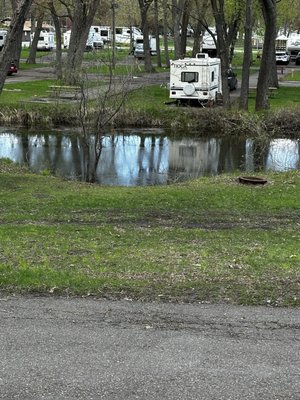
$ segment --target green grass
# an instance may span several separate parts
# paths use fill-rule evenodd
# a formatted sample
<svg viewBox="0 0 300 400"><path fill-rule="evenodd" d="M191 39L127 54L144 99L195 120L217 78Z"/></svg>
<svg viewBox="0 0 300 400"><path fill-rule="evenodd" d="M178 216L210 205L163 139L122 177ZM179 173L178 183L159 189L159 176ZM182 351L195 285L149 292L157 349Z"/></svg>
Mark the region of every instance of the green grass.
<svg viewBox="0 0 300 400"><path fill-rule="evenodd" d="M290 73L283 78L283 80L288 81L300 81L300 70L294 70L294 71Z"/></svg>
<svg viewBox="0 0 300 400"><path fill-rule="evenodd" d="M300 100L299 91L299 87L294 87L280 86L275 95L275 96L269 99L270 107L273 111L278 110L284 108L288 109L292 109L299 106ZM251 95L249 99L249 110L254 113L255 105L255 95Z"/></svg>
<svg viewBox="0 0 300 400"><path fill-rule="evenodd" d="M58 82L55 80L37 80L33 81L14 83L5 83L3 91L1 94L1 105L14 105L21 101L25 101L32 98L48 96L49 85L53 85Z"/></svg>
<svg viewBox="0 0 300 400"><path fill-rule="evenodd" d="M141 188L107 187L65 181L47 176L29 174L19 166L15 166L5 160L0 163L0 206L1 214L0 237L0 289L7 291L13 291L122 297L127 296L146 300L227 302L241 304L300 305L299 205L300 185L299 171L277 174L268 174L268 185L261 187L244 186L237 183L235 175L225 175L213 178L204 178L174 185Z"/></svg>

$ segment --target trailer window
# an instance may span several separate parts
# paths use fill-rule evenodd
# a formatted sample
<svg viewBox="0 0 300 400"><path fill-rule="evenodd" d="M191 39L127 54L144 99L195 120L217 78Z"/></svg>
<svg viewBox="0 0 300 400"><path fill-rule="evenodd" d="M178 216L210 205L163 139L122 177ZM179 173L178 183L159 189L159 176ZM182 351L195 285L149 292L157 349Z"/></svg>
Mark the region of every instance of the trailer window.
<svg viewBox="0 0 300 400"><path fill-rule="evenodd" d="M212 83L214 80L214 71L212 71L211 78Z"/></svg>
<svg viewBox="0 0 300 400"><path fill-rule="evenodd" d="M181 75L181 81L184 82L192 83L193 82L198 82L198 72L182 72Z"/></svg>

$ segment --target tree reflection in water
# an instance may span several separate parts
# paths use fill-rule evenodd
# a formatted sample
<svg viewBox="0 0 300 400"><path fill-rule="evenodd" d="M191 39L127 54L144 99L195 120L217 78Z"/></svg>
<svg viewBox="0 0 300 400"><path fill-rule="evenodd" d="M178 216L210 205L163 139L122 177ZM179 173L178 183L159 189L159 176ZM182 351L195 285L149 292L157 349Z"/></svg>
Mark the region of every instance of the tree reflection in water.
<svg viewBox="0 0 300 400"><path fill-rule="evenodd" d="M268 142L250 139L228 138L192 138L173 139L169 137L162 131L140 131L130 134L123 132L102 136L100 158L98 163L95 157L93 138L88 147L84 144L79 136L62 132L47 132L43 133L17 132L2 128L0 135L0 157L5 157L19 163L25 163L34 171L39 172L47 169L52 173L66 178L86 181L94 178L97 183L107 185L121 185L132 186L165 184L172 181L207 175L216 175L224 172L237 171L251 172L256 171L274 170L299 169L300 163L299 159L300 149L299 141L295 140L281 139L273 140Z"/></svg>

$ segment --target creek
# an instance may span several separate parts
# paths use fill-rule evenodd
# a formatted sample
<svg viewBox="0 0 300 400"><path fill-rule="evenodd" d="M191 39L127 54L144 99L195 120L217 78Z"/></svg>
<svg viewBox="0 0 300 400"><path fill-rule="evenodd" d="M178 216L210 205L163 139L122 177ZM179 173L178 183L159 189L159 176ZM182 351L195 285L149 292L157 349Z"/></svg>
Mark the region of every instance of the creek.
<svg viewBox="0 0 300 400"><path fill-rule="evenodd" d="M256 171L282 171L300 168L300 140L278 139L263 142L251 139L243 139L230 137L214 138L197 138L187 137L174 139L163 130L136 129L109 133L102 138L102 149L100 159L95 172L96 183L104 185L125 186L136 186L165 184L169 182L202 176L209 176L234 171L247 174ZM55 175L74 180L86 181L86 169L87 157L81 137L73 133L62 131L44 132L40 133L25 131L18 131L13 128L0 128L0 158L5 157L15 162L28 165L33 172L39 172L48 171ZM93 157L93 151L89 150L88 158Z"/></svg>

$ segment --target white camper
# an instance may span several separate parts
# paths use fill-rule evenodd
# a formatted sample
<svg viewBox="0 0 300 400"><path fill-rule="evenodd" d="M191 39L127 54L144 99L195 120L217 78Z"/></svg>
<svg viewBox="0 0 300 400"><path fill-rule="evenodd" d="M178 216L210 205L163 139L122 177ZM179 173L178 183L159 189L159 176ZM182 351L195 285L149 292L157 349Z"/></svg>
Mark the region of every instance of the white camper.
<svg viewBox="0 0 300 400"><path fill-rule="evenodd" d="M7 31L5 30L0 30L0 50L1 52L4 46L7 34Z"/></svg>
<svg viewBox="0 0 300 400"><path fill-rule="evenodd" d="M169 96L171 99L175 99L183 103L198 103L202 104L213 103L216 101L218 94L222 94L221 75L221 66L219 58L211 58L205 53L198 53L195 58L186 58L173 61L170 61L170 89Z"/></svg>
<svg viewBox="0 0 300 400"><path fill-rule="evenodd" d="M138 36L142 36L142 32L139 28L135 27L130 27L132 28L126 27L116 27L115 30L115 39L116 43L129 44L130 44L130 39L132 39L134 41Z"/></svg>
<svg viewBox="0 0 300 400"><path fill-rule="evenodd" d="M93 26L90 28L93 28L98 35L99 33L100 38L103 42L104 44L109 43L112 41L112 32L110 26Z"/></svg>
<svg viewBox="0 0 300 400"><path fill-rule="evenodd" d="M295 61L297 55L300 51L300 34L296 33L291 33L288 38L287 43L287 49L286 49L291 61Z"/></svg>
<svg viewBox="0 0 300 400"><path fill-rule="evenodd" d="M137 58L144 58L144 40L143 36L138 36L134 41L134 56ZM150 52L151 56L155 55L157 54L156 39L155 37L149 36L149 40Z"/></svg>
<svg viewBox="0 0 300 400"><path fill-rule="evenodd" d="M212 31L213 36L207 31L206 30L202 38L202 42L200 44L200 52L202 53L206 53L211 57L216 57L217 55L216 42L215 44L216 36L216 32L215 28L210 28L211 33ZM215 37L215 41L214 39Z"/></svg>
<svg viewBox="0 0 300 400"><path fill-rule="evenodd" d="M104 44L103 40L101 39L100 34L95 31L94 26L93 25L90 29L87 40L86 45L86 50L89 51L96 49L103 48ZM69 30L64 33L63 38L63 45L65 49L69 48L70 39L71 35L71 30Z"/></svg>
<svg viewBox="0 0 300 400"><path fill-rule="evenodd" d="M55 48L56 47L55 42L55 34L52 32L45 31L41 31L40 34L37 46L37 50L44 51L49 51Z"/></svg>

